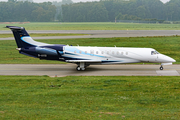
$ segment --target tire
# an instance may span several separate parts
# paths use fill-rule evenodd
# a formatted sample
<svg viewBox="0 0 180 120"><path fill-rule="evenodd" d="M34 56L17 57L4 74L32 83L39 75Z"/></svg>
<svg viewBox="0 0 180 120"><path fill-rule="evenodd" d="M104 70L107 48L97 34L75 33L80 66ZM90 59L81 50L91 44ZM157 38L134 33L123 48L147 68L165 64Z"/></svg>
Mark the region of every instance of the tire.
<svg viewBox="0 0 180 120"><path fill-rule="evenodd" d="M84 69L86 68L81 68L82 71L86 70Z"/></svg>
<svg viewBox="0 0 180 120"><path fill-rule="evenodd" d="M160 70L163 70L163 67L161 65Z"/></svg>
<svg viewBox="0 0 180 120"><path fill-rule="evenodd" d="M81 68L79 66L75 69L78 71L81 71Z"/></svg>

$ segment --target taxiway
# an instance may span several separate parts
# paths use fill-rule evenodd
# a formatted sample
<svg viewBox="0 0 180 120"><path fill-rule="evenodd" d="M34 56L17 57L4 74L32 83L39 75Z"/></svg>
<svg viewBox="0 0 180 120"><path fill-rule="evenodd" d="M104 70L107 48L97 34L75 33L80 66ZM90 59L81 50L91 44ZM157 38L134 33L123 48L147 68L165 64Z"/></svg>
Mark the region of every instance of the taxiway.
<svg viewBox="0 0 180 120"><path fill-rule="evenodd" d="M76 65L74 64L0 64L0 75L35 75L39 76L46 75L53 77L75 76L180 76L180 65L176 65L164 66L164 70L159 70L160 65L122 65L124 64L116 65L95 65L90 66L85 70L87 71L76 71Z"/></svg>
<svg viewBox="0 0 180 120"><path fill-rule="evenodd" d="M85 34L87 35L73 36L52 36L38 37L34 37L32 38L36 40L39 39L68 39L85 38L105 38L122 37L138 37L155 36L167 36L180 35L180 30L38 30L34 31L30 30L27 30L29 34L34 33L68 33L81 34ZM0 34L11 34L13 33L9 30L10 31L0 31ZM12 37L8 38L0 38L0 40L14 40L14 38Z"/></svg>

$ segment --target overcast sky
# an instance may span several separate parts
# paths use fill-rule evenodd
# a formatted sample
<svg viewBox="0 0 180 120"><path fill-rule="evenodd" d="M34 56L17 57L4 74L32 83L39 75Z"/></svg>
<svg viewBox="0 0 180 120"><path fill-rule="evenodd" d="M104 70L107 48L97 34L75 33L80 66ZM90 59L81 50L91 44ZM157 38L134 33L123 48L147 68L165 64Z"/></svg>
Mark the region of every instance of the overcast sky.
<svg viewBox="0 0 180 120"><path fill-rule="evenodd" d="M58 1L59 2L63 0L33 0L35 2L39 2L37 3L41 2L50 1L52 2L53 1ZM94 1L100 1L98 0L71 0L74 2L81 2ZM160 0L165 3L169 1L170 0ZM7 0L0 0L1 1L9 1Z"/></svg>

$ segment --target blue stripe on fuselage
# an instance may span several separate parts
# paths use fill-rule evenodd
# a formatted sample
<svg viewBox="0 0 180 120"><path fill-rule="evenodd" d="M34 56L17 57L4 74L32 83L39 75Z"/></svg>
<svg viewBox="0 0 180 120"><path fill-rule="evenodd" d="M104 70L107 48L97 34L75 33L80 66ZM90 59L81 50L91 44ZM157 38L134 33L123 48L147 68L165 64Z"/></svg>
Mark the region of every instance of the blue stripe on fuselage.
<svg viewBox="0 0 180 120"><path fill-rule="evenodd" d="M76 52L76 54L73 55L77 55L77 52L79 54L85 55L89 55L97 57L106 57L104 56L94 54L86 53L82 50L77 49L79 48L73 47L67 46L69 47L65 47L65 51L72 52L73 54L75 50ZM80 52L81 50L81 54Z"/></svg>

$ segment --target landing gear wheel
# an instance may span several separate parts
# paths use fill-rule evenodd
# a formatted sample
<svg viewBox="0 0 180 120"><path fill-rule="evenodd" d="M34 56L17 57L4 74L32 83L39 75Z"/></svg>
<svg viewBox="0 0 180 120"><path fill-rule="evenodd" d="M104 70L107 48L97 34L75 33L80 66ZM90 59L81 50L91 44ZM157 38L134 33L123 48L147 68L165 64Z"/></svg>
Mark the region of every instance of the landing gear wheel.
<svg viewBox="0 0 180 120"><path fill-rule="evenodd" d="M86 68L81 68L82 71L86 70L84 69Z"/></svg>
<svg viewBox="0 0 180 120"><path fill-rule="evenodd" d="M77 63L77 65L78 65L76 69L78 71L84 71L86 68L86 64L83 62Z"/></svg>
<svg viewBox="0 0 180 120"><path fill-rule="evenodd" d="M80 68L79 66L75 69L78 71L83 71L87 68Z"/></svg>
<svg viewBox="0 0 180 120"><path fill-rule="evenodd" d="M161 65L160 70L163 70L163 67Z"/></svg>
<svg viewBox="0 0 180 120"><path fill-rule="evenodd" d="M75 69L78 71L82 70L81 69L79 66Z"/></svg>

